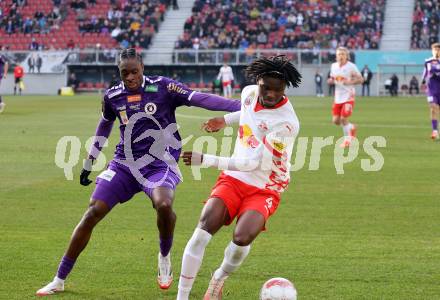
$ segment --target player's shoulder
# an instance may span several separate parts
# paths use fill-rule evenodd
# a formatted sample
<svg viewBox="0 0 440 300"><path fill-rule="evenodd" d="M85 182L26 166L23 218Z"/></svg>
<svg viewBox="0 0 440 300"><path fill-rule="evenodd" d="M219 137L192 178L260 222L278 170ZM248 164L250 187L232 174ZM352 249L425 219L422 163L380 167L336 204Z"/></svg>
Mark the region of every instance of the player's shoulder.
<svg viewBox="0 0 440 300"><path fill-rule="evenodd" d="M120 95L124 92L124 86L122 82L120 80L120 82L114 85L105 91L104 95L104 99L112 100L113 99Z"/></svg>
<svg viewBox="0 0 440 300"><path fill-rule="evenodd" d="M358 70L356 69L358 69L355 63L351 62L352 61L347 61L347 67L354 69Z"/></svg>
<svg viewBox="0 0 440 300"><path fill-rule="evenodd" d="M271 120L274 125L274 130L278 131L279 129L286 130L285 133L287 135L294 135L298 134L299 130L299 125L300 123L292 104L290 100L287 98L288 101L283 105L276 109L273 114L269 114L267 115Z"/></svg>
<svg viewBox="0 0 440 300"><path fill-rule="evenodd" d="M244 88L243 89L241 93L241 101L244 102L247 98L251 97L254 98L258 93L258 86L256 85L249 85Z"/></svg>
<svg viewBox="0 0 440 300"><path fill-rule="evenodd" d="M433 57L430 57L425 59L425 63L427 63L431 62L435 60L437 60L437 59Z"/></svg>
<svg viewBox="0 0 440 300"><path fill-rule="evenodd" d="M166 82L171 80L172 79L165 77L161 76L157 76L155 75L153 76L144 76L144 85L149 84L162 84Z"/></svg>

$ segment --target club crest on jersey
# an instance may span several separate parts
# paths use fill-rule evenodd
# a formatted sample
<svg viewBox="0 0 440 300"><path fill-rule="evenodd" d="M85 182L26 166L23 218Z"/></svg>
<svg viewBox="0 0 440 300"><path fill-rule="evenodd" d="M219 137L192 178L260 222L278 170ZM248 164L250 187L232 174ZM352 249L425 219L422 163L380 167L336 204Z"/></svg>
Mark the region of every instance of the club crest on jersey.
<svg viewBox="0 0 440 300"><path fill-rule="evenodd" d="M189 92L178 85L172 82L167 85L167 88L169 92L173 92L185 95Z"/></svg>
<svg viewBox="0 0 440 300"><path fill-rule="evenodd" d="M145 111L146 113L151 115L155 113L157 111L157 107L155 103L150 102L145 105Z"/></svg>
<svg viewBox="0 0 440 300"><path fill-rule="evenodd" d="M140 99L142 99L140 94L136 94L138 95L131 95L127 96L127 102L131 103L134 102L138 102L142 100Z"/></svg>
<svg viewBox="0 0 440 300"><path fill-rule="evenodd" d="M280 141L273 141L272 144L274 149L278 151L279 152L284 152L282 151L286 148L286 144L285 144Z"/></svg>
<svg viewBox="0 0 440 300"><path fill-rule="evenodd" d="M245 99L244 103L247 107L248 106L251 104L252 100L252 96L249 96Z"/></svg>
<svg viewBox="0 0 440 300"><path fill-rule="evenodd" d="M266 122L262 121L261 122L258 126L258 128L262 131L266 131L268 130L268 126Z"/></svg>
<svg viewBox="0 0 440 300"><path fill-rule="evenodd" d="M120 111L119 113L121 120L121 121L124 125L128 124L129 120L127 115L126 110L122 110L124 111Z"/></svg>

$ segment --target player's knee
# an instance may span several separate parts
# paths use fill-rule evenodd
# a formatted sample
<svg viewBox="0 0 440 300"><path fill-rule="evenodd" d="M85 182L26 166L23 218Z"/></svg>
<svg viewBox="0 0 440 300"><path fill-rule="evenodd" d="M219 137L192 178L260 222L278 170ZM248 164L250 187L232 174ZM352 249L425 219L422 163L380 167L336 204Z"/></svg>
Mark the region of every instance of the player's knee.
<svg viewBox="0 0 440 300"><path fill-rule="evenodd" d="M83 226L90 228L93 228L105 215L105 214L99 211L96 207L92 206L87 210L87 211L84 216L82 222L81 222Z"/></svg>
<svg viewBox="0 0 440 300"><path fill-rule="evenodd" d="M233 237L233 241L236 245L241 246L246 246L250 245L254 238L250 233L235 232Z"/></svg>
<svg viewBox="0 0 440 300"><path fill-rule="evenodd" d="M340 125L341 123L341 119L339 118L335 118L334 117L333 122L335 125Z"/></svg>
<svg viewBox="0 0 440 300"><path fill-rule="evenodd" d="M155 207L158 213L161 214L167 214L172 212L172 199L171 199L167 197L163 197L163 198L156 199L155 203Z"/></svg>

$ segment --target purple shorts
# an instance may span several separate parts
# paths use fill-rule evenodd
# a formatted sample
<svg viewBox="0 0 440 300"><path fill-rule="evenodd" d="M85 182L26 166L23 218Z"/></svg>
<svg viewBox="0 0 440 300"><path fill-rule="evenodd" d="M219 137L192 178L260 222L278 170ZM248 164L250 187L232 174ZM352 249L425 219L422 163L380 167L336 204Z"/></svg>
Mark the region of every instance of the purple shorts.
<svg viewBox="0 0 440 300"><path fill-rule="evenodd" d="M433 103L439 105L440 105L440 96L428 96L427 99L428 103Z"/></svg>
<svg viewBox="0 0 440 300"><path fill-rule="evenodd" d="M106 203L111 210L116 204L125 202L131 199L136 193L143 191L152 199L153 190L157 187L166 187L174 190L181 180L174 172L166 168L146 168L142 170L142 178L136 178L128 167L120 164L112 160L109 164L107 169L99 174L96 180L96 186L91 198L95 200L100 200ZM142 180L145 183L141 184Z"/></svg>

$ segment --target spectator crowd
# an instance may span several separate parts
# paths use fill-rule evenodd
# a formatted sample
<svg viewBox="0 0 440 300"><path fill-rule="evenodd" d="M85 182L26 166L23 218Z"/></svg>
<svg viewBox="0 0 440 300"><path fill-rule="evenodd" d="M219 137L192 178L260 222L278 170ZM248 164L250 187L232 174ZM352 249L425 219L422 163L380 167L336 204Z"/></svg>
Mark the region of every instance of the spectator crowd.
<svg viewBox="0 0 440 300"><path fill-rule="evenodd" d="M234 0L227 1L217 0L196 0L194 5L192 14L186 21L184 27L184 33L176 43L175 48L180 49L190 48L197 49L211 49L234 48L244 49L253 48L270 48L335 49L339 46L343 46L353 49L377 49L381 36L383 23L385 0L339 0L335 1L323 0L296 1L290 0L252 0L248 1Z"/></svg>
<svg viewBox="0 0 440 300"><path fill-rule="evenodd" d="M417 0L416 3L413 18L411 49L430 49L431 44L435 43L439 41L440 8L440 0Z"/></svg>
<svg viewBox="0 0 440 300"><path fill-rule="evenodd" d="M76 18L79 23L78 26L80 33L89 33L110 34L112 38L116 39L122 48L135 47L133 48L144 49L148 48L152 38L159 28L159 24L164 20L164 15L170 0L140 0L134 1L130 0L118 1L111 1L111 5L109 9L105 14L99 15L92 15L88 16L85 9L78 7L82 0L77 0L71 2L71 8L75 10L77 15Z"/></svg>

